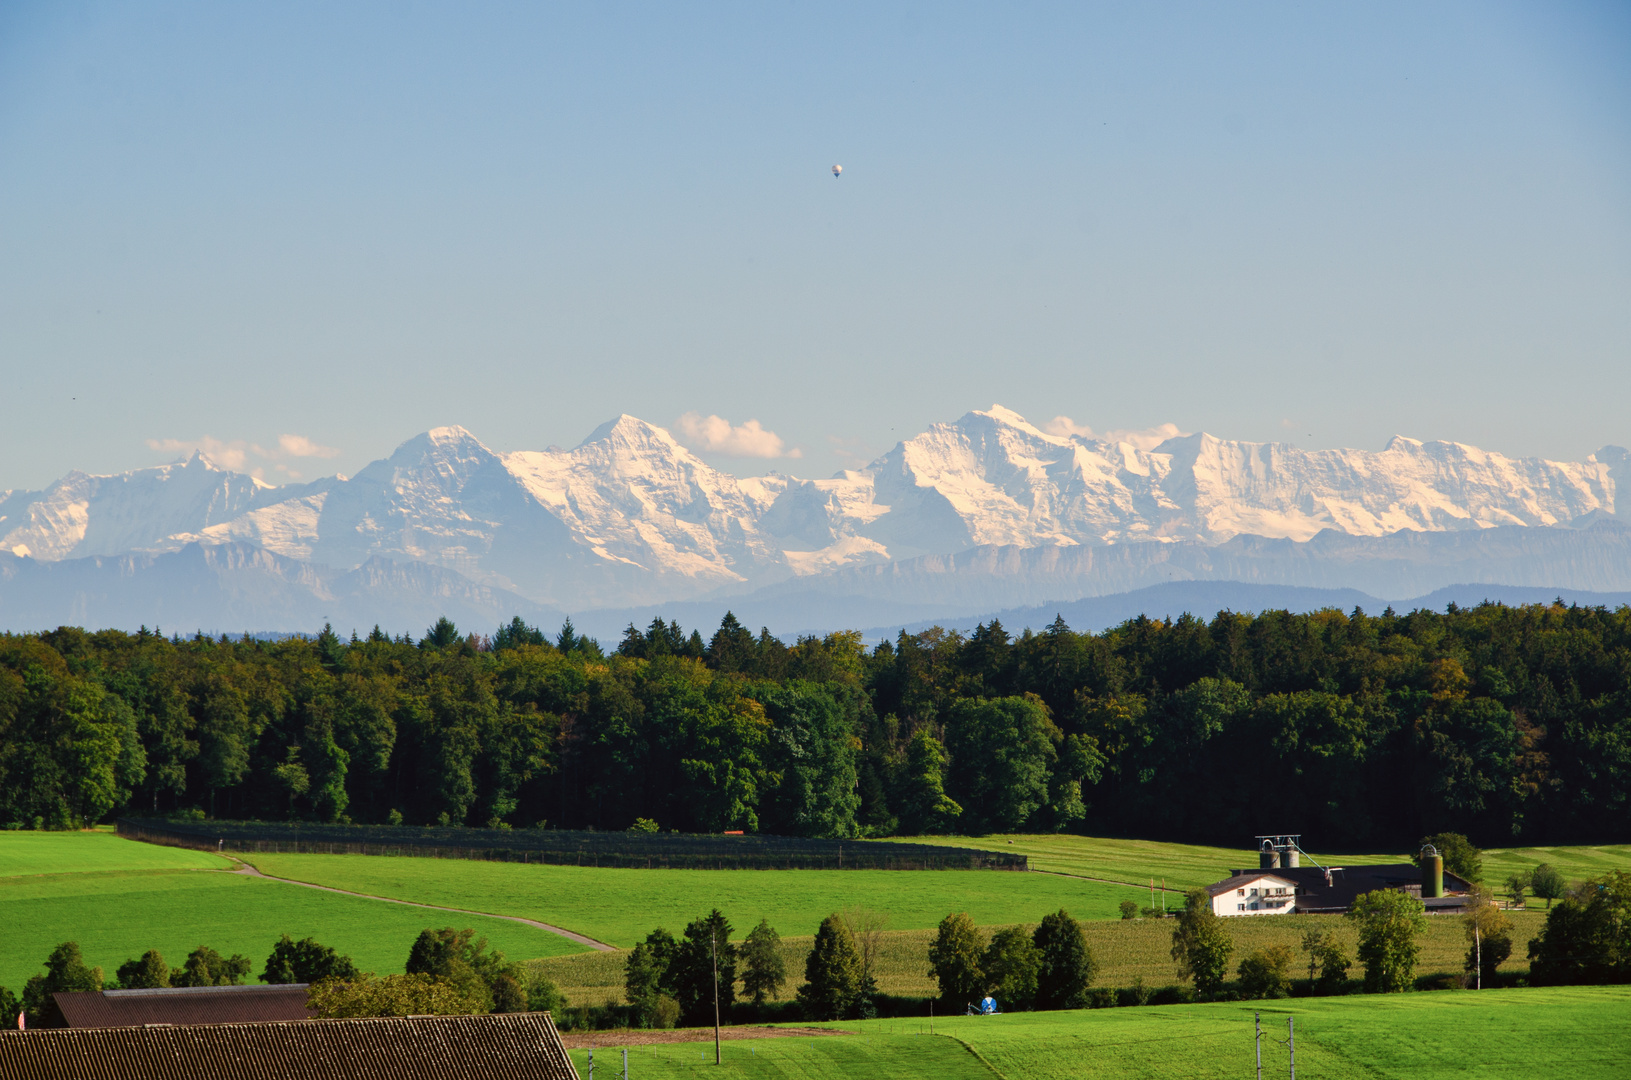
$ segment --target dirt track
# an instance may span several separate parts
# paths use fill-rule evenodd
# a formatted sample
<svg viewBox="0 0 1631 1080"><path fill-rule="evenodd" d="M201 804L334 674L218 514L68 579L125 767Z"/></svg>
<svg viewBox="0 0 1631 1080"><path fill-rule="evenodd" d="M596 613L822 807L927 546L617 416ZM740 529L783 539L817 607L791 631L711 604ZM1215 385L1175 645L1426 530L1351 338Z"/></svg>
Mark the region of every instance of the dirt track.
<svg viewBox="0 0 1631 1080"><path fill-rule="evenodd" d="M255 867L236 856L228 856L238 863L238 869L230 872L339 894L434 910L458 913L512 921L550 932L600 951L616 951L616 947L578 933L546 923L521 917L434 905L351 891L264 874Z"/></svg>
<svg viewBox="0 0 1631 1080"><path fill-rule="evenodd" d="M712 1027L686 1029L627 1029L594 1031L580 1030L560 1032L563 1043L569 1048L594 1048L672 1043L691 1043L712 1042L714 1034ZM721 1041L783 1037L808 1037L853 1034L843 1030L790 1027L738 1026L720 1028Z"/></svg>

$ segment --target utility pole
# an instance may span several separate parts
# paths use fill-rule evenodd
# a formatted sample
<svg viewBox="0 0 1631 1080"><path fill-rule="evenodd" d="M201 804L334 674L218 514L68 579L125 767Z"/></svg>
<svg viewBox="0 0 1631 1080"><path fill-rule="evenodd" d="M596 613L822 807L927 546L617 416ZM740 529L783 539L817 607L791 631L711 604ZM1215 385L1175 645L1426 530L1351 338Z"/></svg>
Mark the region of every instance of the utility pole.
<svg viewBox="0 0 1631 1080"><path fill-rule="evenodd" d="M588 1051L588 1080L593 1080L594 1065L593 1058L593 1048L591 1047Z"/></svg>
<svg viewBox="0 0 1631 1080"><path fill-rule="evenodd" d="M1288 1015L1288 1044L1290 1056L1290 1076L1291 1080L1295 1080L1295 1054L1294 1031L1294 1018Z"/></svg>
<svg viewBox="0 0 1631 1080"><path fill-rule="evenodd" d="M627 1047L622 1048L623 1067L622 1080L628 1080L628 1051Z"/></svg>
<svg viewBox="0 0 1631 1080"><path fill-rule="evenodd" d="M715 1019L715 1035L716 1065L720 1065L720 1022L718 976L717 955L717 926L711 929L711 949L713 968Z"/></svg>
<svg viewBox="0 0 1631 1080"><path fill-rule="evenodd" d="M1254 1012L1256 1063L1256 1072L1257 1080L1262 1080L1262 1063L1261 1050L1262 1034L1260 1016L1260 1012Z"/></svg>
<svg viewBox="0 0 1631 1080"><path fill-rule="evenodd" d="M1481 954L1481 932L1476 920L1474 924L1475 936L1475 945L1476 989L1481 990L1481 977L1482 973Z"/></svg>

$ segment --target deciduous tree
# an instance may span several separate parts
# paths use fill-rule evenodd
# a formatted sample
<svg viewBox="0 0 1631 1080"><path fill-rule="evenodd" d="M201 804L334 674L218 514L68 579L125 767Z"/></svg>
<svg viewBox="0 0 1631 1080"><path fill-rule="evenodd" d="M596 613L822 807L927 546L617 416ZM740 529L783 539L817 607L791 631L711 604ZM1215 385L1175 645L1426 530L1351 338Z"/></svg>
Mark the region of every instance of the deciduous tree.
<svg viewBox="0 0 1631 1080"><path fill-rule="evenodd" d="M1372 993L1397 992L1413 988L1415 965L1421 949L1416 939L1426 930L1426 918L1421 900L1401 890L1381 889L1360 895L1350 907L1346 917L1357 924L1359 932L1358 956L1365 969L1365 990Z"/></svg>

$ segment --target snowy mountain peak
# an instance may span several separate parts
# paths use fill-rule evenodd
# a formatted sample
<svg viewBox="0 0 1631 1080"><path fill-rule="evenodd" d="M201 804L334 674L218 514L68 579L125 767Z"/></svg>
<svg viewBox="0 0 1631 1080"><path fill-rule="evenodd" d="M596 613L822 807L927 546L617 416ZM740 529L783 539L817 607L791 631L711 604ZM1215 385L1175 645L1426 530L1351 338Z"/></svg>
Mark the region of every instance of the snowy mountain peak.
<svg viewBox="0 0 1631 1080"><path fill-rule="evenodd" d="M868 563L952 554L979 545L1050 549L1185 540L1213 546L1244 534L1304 541L1325 530L1372 538L1399 531L1476 530L1498 525L1584 524L1609 515L1631 520L1631 498L1616 502L1618 491L1631 485L1631 452L1610 445L1579 463L1512 458L1463 444L1392 437L1381 451L1299 449L1295 444L1240 442L1202 433L1151 439L1048 434L1011 409L994 404L904 439L865 468L811 481L776 472L743 480L715 469L661 428L625 413L601 425L572 450L495 452L462 426L437 427L413 437L354 475L275 489L196 453L177 463L110 476L71 473L44 491L0 493L0 551L42 560L233 543L344 569L378 560L431 563L539 602L580 609L695 597Z"/></svg>

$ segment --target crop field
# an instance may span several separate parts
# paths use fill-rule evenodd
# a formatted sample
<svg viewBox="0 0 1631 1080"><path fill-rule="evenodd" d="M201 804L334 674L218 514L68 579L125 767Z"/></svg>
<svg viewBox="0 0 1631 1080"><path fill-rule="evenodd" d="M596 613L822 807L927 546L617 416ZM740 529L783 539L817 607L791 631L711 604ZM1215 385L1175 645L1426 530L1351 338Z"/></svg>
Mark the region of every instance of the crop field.
<svg viewBox="0 0 1631 1080"><path fill-rule="evenodd" d="M981 837L901 837L912 843L988 848L1028 855L1031 869L1147 886L1153 877L1158 888L1164 879L1167 888L1180 891L1220 881L1231 868L1257 866L1257 852L1246 847L1226 848L1149 841L1050 834L1000 834ZM1574 882L1612 869L1631 870L1631 845L1612 845L1488 850L1483 855L1484 881L1499 892L1507 875L1547 861ZM1324 866L1358 865L1407 861L1410 851L1391 853L1312 853L1312 858Z"/></svg>
<svg viewBox="0 0 1631 1080"><path fill-rule="evenodd" d="M1465 1075L1487 1080L1528 1080L1541 1075L1593 1080L1623 1077L1631 1054L1631 990L1616 987L1411 994L946 1018L935 1020L933 1036L916 1034L920 1022L895 1020L822 1026L851 1032L846 1036L729 1041L722 1048L723 1068L714 1069L712 1047L688 1043L631 1047L630 1080L663 1080L707 1067L712 1075L830 1080L885 1076L994 1076L1025 1080L1196 1079L1250 1077L1254 1070L1253 1014L1262 1013L1264 1075L1287 1074L1286 1019L1294 1018L1298 1075L1329 1080ZM612 1074L622 1056L609 1046L596 1051L596 1066ZM587 1051L570 1051L581 1076L587 1076Z"/></svg>
<svg viewBox="0 0 1631 1080"><path fill-rule="evenodd" d="M79 942L88 964L102 966L109 977L120 963L155 947L176 967L194 947L204 943L225 954L244 953L260 968L278 935L311 936L352 956L363 969L384 973L401 971L413 938L426 926L472 926L513 959L553 956L583 948L554 934L508 921L445 913L349 897L212 870L180 868L166 869L101 869L118 863L141 866L148 855L224 865L217 857L177 849L151 848L102 833L53 833L0 832L0 864L9 870L0 880L0 914L7 928L0 935L0 984L17 991L41 966L50 949L65 939ZM84 845L86 871L62 872L74 864L76 845Z"/></svg>
<svg viewBox="0 0 1631 1080"><path fill-rule="evenodd" d="M352 855L263 855L246 856L265 874L370 894L529 918L561 926L620 947L630 948L658 925L678 934L687 923L717 906L743 934L764 917L783 934L813 934L824 916L856 904L889 913L891 929L931 929L948 913L966 910L979 925L1033 922L1063 906L1080 919L1115 918L1119 900L1147 898L1140 890L1044 874L1007 871L895 871L615 869Z"/></svg>

